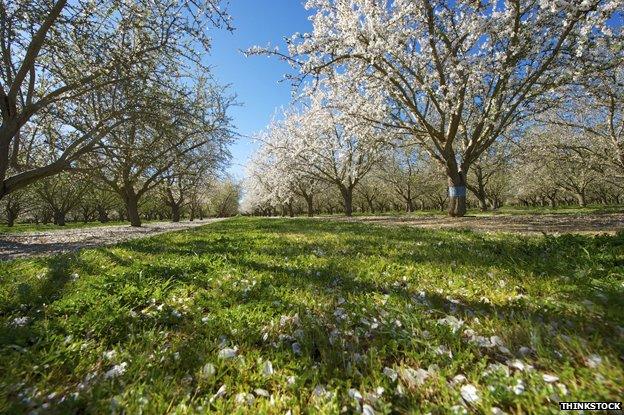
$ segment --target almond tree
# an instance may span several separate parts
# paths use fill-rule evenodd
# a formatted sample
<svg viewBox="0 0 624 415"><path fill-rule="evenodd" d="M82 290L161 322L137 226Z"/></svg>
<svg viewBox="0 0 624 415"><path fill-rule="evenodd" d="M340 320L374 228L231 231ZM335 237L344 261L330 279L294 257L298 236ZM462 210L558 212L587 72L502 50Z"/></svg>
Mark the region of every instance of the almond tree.
<svg viewBox="0 0 624 415"><path fill-rule="evenodd" d="M470 179L467 183L468 188L478 201L480 210L487 211L488 204L494 208L499 208L501 200L501 194L505 187L505 181L502 176L507 175L511 156L509 146L506 140L500 139L491 146L474 162L469 174Z"/></svg>
<svg viewBox="0 0 624 415"><path fill-rule="evenodd" d="M266 216L272 215L276 205L282 204L276 197L284 193L275 191L277 184L273 179L275 178L274 169L275 164L270 161L270 154L267 150L269 146L262 146L247 163L245 167L245 178L242 185L242 192L241 211L246 214L260 214Z"/></svg>
<svg viewBox="0 0 624 415"><path fill-rule="evenodd" d="M298 67L304 76L310 74L325 83L356 82L358 93L368 95L373 102L383 101L386 108L378 118L379 112L352 108L353 114L401 132L420 145L442 166L447 177L450 197L449 215L462 217L466 210L466 182L469 168L509 127L552 105L550 98L553 91L570 81L572 68L596 39L607 35L605 23L621 4L620 0L563 0L559 1L513 0L502 2L498 0L309 0L306 5L315 10L312 33L294 36L289 41L289 53L282 56ZM253 48L252 53L280 53ZM348 103L351 97L342 97Z"/></svg>
<svg viewBox="0 0 624 415"><path fill-rule="evenodd" d="M229 179L228 179L215 183L212 196L209 200L209 209L211 214L216 217L229 217L234 216L239 212L240 186L239 184Z"/></svg>
<svg viewBox="0 0 624 415"><path fill-rule="evenodd" d="M34 133L43 119L51 117L59 124L65 112L76 110L76 99L119 82L131 82L146 78L159 79L158 73L144 71L143 61L153 59L157 55L168 59L170 64L168 69L183 67L184 62L199 62L203 51L209 48L208 28L214 25L229 27L229 18L219 6L221 0L135 0L131 1L115 0L0 0L0 112L2 119L0 126L0 198L37 180L70 168L85 154L92 151L106 134L125 121L118 112L102 111L89 128L77 131L71 122L59 128L59 133L67 136L55 150L53 159L32 158L29 152L36 147L44 147L50 143L40 140L24 143L24 137L42 137Z"/></svg>
<svg viewBox="0 0 624 415"><path fill-rule="evenodd" d="M42 205L53 213L53 220L56 225L63 226L66 224L66 217L68 213L74 209L81 203L82 199L88 188L86 181L70 173L65 173L39 180L34 187L34 192Z"/></svg>
<svg viewBox="0 0 624 415"><path fill-rule="evenodd" d="M577 74L575 84L563 91L563 102L554 115L550 113L540 119L545 122L558 126L561 133L570 136L585 136L596 141L591 145L582 145L579 141L560 142L558 146L565 146L580 156L613 185L624 188L624 46L624 36L620 32L617 38L614 34L612 39L606 39L599 47L593 48L583 71Z"/></svg>
<svg viewBox="0 0 624 415"><path fill-rule="evenodd" d="M219 168L229 156L227 148L232 136L229 118L227 112L232 100L219 86L207 84L201 80L193 86L195 91L184 90L182 85L165 85L166 80L162 78L159 84L149 83L125 85L122 91L113 90L111 100L132 102L140 100L140 107L150 108L143 117L132 119L121 127L109 132L102 140L101 145L85 160L84 167L99 180L120 196L126 208L127 217L132 226L142 226L138 208L141 197L168 178L177 161L193 159L211 164L211 168ZM93 107L92 111L96 112L98 107Z"/></svg>
<svg viewBox="0 0 624 415"><path fill-rule="evenodd" d="M380 130L368 122L351 117L339 108L338 101L339 91L319 91L311 95L308 107L298 111L294 110L286 114L283 121L273 124L264 138L265 143L277 159L290 159L289 166L309 178L335 186L343 198L344 213L348 216L352 216L353 206L353 191L359 182L381 158L384 141Z"/></svg>
<svg viewBox="0 0 624 415"><path fill-rule="evenodd" d="M33 197L32 193L25 190L20 190L8 195L3 201L6 218L6 223L8 227L14 226L15 222L18 218L20 214L27 213L29 209L33 207Z"/></svg>
<svg viewBox="0 0 624 415"><path fill-rule="evenodd" d="M388 195L386 183L380 176L377 168L360 180L355 192L360 207L360 211L365 213L366 209L372 213L376 211L375 204L382 210L384 202L395 199Z"/></svg>
<svg viewBox="0 0 624 415"><path fill-rule="evenodd" d="M424 156L413 146L401 146L394 149L389 153L381 164L381 179L390 186L392 190L401 200L404 204L407 212L414 212L416 198L422 190L419 183L424 169Z"/></svg>
<svg viewBox="0 0 624 415"><path fill-rule="evenodd" d="M221 162L205 148L201 147L188 153L179 155L172 166L162 174L164 178L160 187L162 198L165 204L170 209L172 222L178 222L180 221L183 208L188 205L192 207L194 191L202 186L207 178L213 177L217 174L216 170L221 166Z"/></svg>
<svg viewBox="0 0 624 415"><path fill-rule="evenodd" d="M565 128L558 126L551 126L545 129L530 129L523 145L522 162L528 164L529 168L525 176L518 178L528 183L533 183L541 199L549 199L551 207L555 204L558 192L570 195L576 199L578 204L583 208L587 203L587 197L592 187L603 178L586 158L584 152L578 152L578 148L588 149L589 152L598 152L596 142L586 134L566 134Z"/></svg>

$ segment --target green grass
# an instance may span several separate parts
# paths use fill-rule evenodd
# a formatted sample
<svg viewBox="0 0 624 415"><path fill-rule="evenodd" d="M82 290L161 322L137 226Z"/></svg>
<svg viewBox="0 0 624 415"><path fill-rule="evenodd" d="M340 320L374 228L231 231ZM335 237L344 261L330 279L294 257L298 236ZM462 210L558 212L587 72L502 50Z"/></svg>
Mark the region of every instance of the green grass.
<svg viewBox="0 0 624 415"><path fill-rule="evenodd" d="M576 206L559 206L555 208L543 207L504 206L494 211L481 212L477 209L470 209L469 214L480 216L499 215L520 215L533 214L537 215L542 214L597 214L620 213L624 213L624 206L620 205L588 205L584 207Z"/></svg>
<svg viewBox="0 0 624 415"><path fill-rule="evenodd" d="M468 209L467 216L489 216L508 215L512 216L527 215L562 214L576 215L577 214L597 214L624 213L624 205L594 205L588 205L584 207L576 206L559 206L555 208L545 207L506 206L494 210L490 210L483 212L475 208ZM403 211L399 212L376 212L372 214L369 212L355 212L353 216L369 216L373 215L384 216L418 217L425 216L447 216L446 210L417 210L417 211L409 213Z"/></svg>
<svg viewBox="0 0 624 415"><path fill-rule="evenodd" d="M509 413L559 413L556 401L622 400L624 340L624 236L525 236L381 227L364 224L303 220L238 218L194 229L63 256L0 263L0 413L125 413L129 414L200 413L348 413L360 410L363 404L377 413L490 413L493 405ZM468 404L461 396L462 386L475 386L479 400ZM219 358L228 348L237 349L234 359ZM543 374L558 376L556 381L546 383ZM273 373L263 373L271 361Z"/></svg>

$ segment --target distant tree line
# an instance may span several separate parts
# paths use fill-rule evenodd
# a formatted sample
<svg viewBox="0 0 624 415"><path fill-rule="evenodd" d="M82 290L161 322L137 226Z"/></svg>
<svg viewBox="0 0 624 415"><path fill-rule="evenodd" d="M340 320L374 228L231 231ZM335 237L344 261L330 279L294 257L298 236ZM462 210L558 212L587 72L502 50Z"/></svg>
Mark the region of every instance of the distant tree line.
<svg viewBox="0 0 624 415"><path fill-rule="evenodd" d="M0 216L9 227L19 222L28 223L64 225L69 222L80 222L84 223L95 222L106 223L112 221L130 222L127 207L117 193L105 187L94 179L78 173L64 172L39 181L33 185L12 193L4 198L2 202L3 207ZM172 186L167 183L161 183L142 196L137 206L138 216L143 220L174 221L204 219L210 217L224 217L233 216L238 213L238 206L240 185L230 179L213 178L197 183L187 190Z"/></svg>
<svg viewBox="0 0 624 415"><path fill-rule="evenodd" d="M566 206L607 205L624 205L624 181L616 180L617 171L610 170L602 160L577 153L586 149L598 151L595 140L590 137L576 139L575 148L569 148L570 140L566 134L562 134L561 127L539 127L540 135L531 130L524 132L531 137L523 137L520 145L511 139L502 140L485 152L470 171L467 206L482 211L495 210L505 206L544 207L554 208ZM416 146L389 147L380 152L366 173L353 185L350 212L366 213L409 212L437 210L444 211L448 204L448 192L444 171ZM254 163L250 164L241 208L244 213L258 215L288 215L345 214L345 201L341 187L328 180L310 175L290 174L291 169L266 175L266 169L276 168L276 164L261 165L259 153ZM341 171L337 164L335 171Z"/></svg>

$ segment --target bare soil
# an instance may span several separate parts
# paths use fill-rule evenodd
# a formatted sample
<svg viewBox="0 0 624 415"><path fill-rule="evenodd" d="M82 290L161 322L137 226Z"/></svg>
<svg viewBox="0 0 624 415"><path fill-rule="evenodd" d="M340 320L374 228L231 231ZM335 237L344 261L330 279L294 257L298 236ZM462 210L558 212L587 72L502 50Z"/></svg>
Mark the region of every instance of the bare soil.
<svg viewBox="0 0 624 415"><path fill-rule="evenodd" d="M201 226L218 221L223 219L206 219L204 220L187 221L175 223L171 222L159 222L146 224L139 228L131 227L127 225L103 226L87 228L71 229L62 229L47 231L0 235L0 260L9 260L19 258L76 251L80 249L109 245L133 239Z"/></svg>

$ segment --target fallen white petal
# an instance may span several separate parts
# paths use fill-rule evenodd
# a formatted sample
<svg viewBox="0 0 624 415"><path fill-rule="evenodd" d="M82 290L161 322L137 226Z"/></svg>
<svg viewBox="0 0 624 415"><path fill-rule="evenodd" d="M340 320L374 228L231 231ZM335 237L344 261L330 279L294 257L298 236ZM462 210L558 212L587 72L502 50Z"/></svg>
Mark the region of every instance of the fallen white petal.
<svg viewBox="0 0 624 415"><path fill-rule="evenodd" d="M463 385L460 390L461 395L464 400L469 403L474 403L479 401L480 399L477 392L477 388L473 385L471 384L466 384L468 385Z"/></svg>
<svg viewBox="0 0 624 415"><path fill-rule="evenodd" d="M269 376L273 374L274 372L273 366L271 361L265 361L263 368L263 373L265 376Z"/></svg>
<svg viewBox="0 0 624 415"><path fill-rule="evenodd" d="M362 408L362 414L365 415L375 415L375 411L374 410L370 405L366 404L364 404Z"/></svg>
<svg viewBox="0 0 624 415"><path fill-rule="evenodd" d="M220 350L218 354L218 357L222 359L230 359L236 357L237 353L237 350L232 348L225 348L221 350Z"/></svg>
<svg viewBox="0 0 624 415"><path fill-rule="evenodd" d="M543 374L542 376L543 380L547 383L553 383L559 380L559 377L549 374Z"/></svg>
<svg viewBox="0 0 624 415"><path fill-rule="evenodd" d="M397 372L393 369L388 367L385 367L383 370L384 375L385 375L392 381L396 381L398 377L398 376Z"/></svg>

